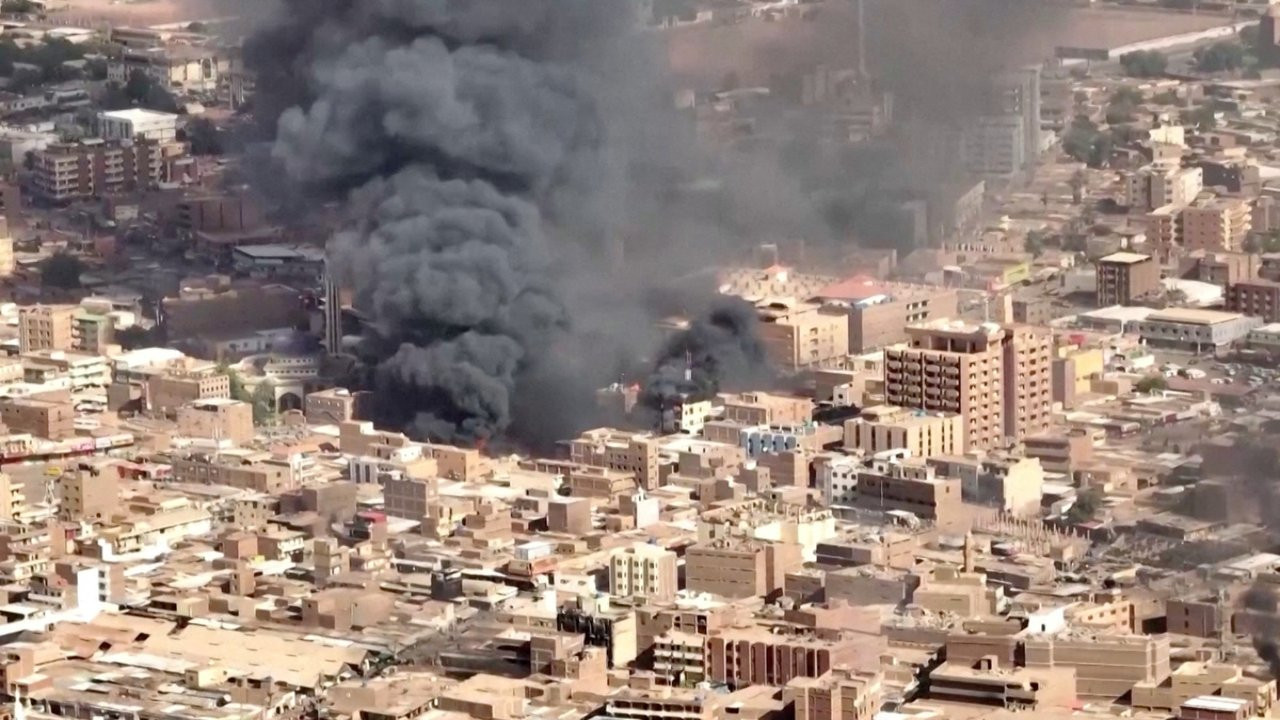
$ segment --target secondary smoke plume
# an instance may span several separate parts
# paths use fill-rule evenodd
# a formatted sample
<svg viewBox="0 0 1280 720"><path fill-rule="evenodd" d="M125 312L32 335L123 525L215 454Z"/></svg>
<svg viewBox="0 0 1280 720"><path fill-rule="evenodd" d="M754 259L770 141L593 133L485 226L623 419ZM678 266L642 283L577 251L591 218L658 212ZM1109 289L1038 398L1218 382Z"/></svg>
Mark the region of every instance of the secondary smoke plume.
<svg viewBox="0 0 1280 720"><path fill-rule="evenodd" d="M645 407L664 416L685 398L706 400L723 390L763 387L777 380L768 364L765 347L757 332L757 320L754 307L742 300L726 297L716 300L704 316L697 319L665 344L646 383L640 400Z"/></svg>

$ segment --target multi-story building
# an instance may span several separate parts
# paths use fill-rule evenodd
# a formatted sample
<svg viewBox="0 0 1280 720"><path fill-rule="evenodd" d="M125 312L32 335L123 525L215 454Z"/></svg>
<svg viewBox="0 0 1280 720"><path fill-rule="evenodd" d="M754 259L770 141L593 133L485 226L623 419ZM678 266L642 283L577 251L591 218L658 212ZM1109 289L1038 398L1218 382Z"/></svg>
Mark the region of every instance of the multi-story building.
<svg viewBox="0 0 1280 720"><path fill-rule="evenodd" d="M254 438L253 407L248 403L225 398L195 400L178 408L177 417L178 432L186 437L209 438L221 441L225 440L237 445L244 445Z"/></svg>
<svg viewBox="0 0 1280 720"><path fill-rule="evenodd" d="M1128 252L1118 252L1101 258L1097 263L1097 279L1096 304L1100 307L1107 307L1115 305L1131 305L1137 299L1159 290L1161 286L1160 266L1152 256Z"/></svg>
<svg viewBox="0 0 1280 720"><path fill-rule="evenodd" d="M120 508L120 490L118 477L112 472L97 474L84 470L78 470L74 472L64 474L57 479L55 489L58 502L58 514L60 519L67 521L108 521Z"/></svg>
<svg viewBox="0 0 1280 720"><path fill-rule="evenodd" d="M679 590L676 553L658 546L646 544L637 544L613 554L610 563L610 593L620 597L642 597L651 602L666 602L674 600Z"/></svg>
<svg viewBox="0 0 1280 720"><path fill-rule="evenodd" d="M1046 424L1052 401L1051 366L1052 339L1047 331L1026 327L1006 330L993 323L974 325L961 322L936 322L909 327L910 344L892 346L885 351L885 396L888 403L908 408L960 414L965 420L965 445L970 449L989 449L1003 444L1006 438L1018 438Z"/></svg>
<svg viewBox="0 0 1280 720"><path fill-rule="evenodd" d="M1138 684L1162 683L1170 676L1170 648L1168 636L1104 635L1078 637L1047 635L1030 635L1025 642L1025 663L1028 668L1051 667L1072 667L1076 670L1077 693L1081 698L1110 702L1128 696Z"/></svg>
<svg viewBox="0 0 1280 720"><path fill-rule="evenodd" d="M1181 168L1176 163L1162 162L1150 164L1127 174L1124 201L1127 207L1148 211L1167 206L1178 208L1184 207L1193 201L1203 188L1203 171L1199 168Z"/></svg>
<svg viewBox="0 0 1280 720"><path fill-rule="evenodd" d="M71 350L74 344L73 326L77 308L69 305L64 306L36 305L22 307L19 311L19 348L22 353L43 350Z"/></svg>
<svg viewBox="0 0 1280 720"><path fill-rule="evenodd" d="M187 370L177 370L152 374L146 382L147 409L163 412L171 412L184 405L196 401L224 399L230 398L230 377L218 371L214 366L206 368Z"/></svg>
<svg viewBox="0 0 1280 720"><path fill-rule="evenodd" d="M966 167L973 175L989 180L1002 180L1007 179L1024 170L1028 161L1028 155L1036 152L1026 146L1027 133L1024 120L1020 115L1006 114L1002 115L986 115L975 119L965 128L962 138L962 156Z"/></svg>
<svg viewBox="0 0 1280 720"><path fill-rule="evenodd" d="M1171 308L1148 315L1146 319L1137 323L1137 331L1142 340L1150 346L1176 348L1195 352L1210 351L1226 347L1247 337L1250 331L1264 324L1261 318L1238 313L1199 309Z"/></svg>
<svg viewBox="0 0 1280 720"><path fill-rule="evenodd" d="M735 688L760 685L781 686L799 677L820 677L838 665L852 665L857 661L859 646L843 638L827 639L804 635L774 634L762 627L731 628L709 637L706 644L706 667L709 681Z"/></svg>
<svg viewBox="0 0 1280 720"><path fill-rule="evenodd" d="M819 366L824 363L842 359L849 355L849 318L844 310L811 303L770 302L757 308L761 319L760 334L770 357L777 366L790 370Z"/></svg>
<svg viewBox="0 0 1280 720"><path fill-rule="evenodd" d="M249 455L230 453L224 453L217 456L193 454L187 457L175 457L171 463L174 481L232 487L275 495L294 489L298 484L298 474L288 461L276 459L262 453Z"/></svg>
<svg viewBox="0 0 1280 720"><path fill-rule="evenodd" d="M1251 207L1245 199L1220 197L1194 203L1183 209L1181 220L1181 230L1182 244L1189 249L1223 250L1235 251L1241 248L1251 229Z"/></svg>
<svg viewBox="0 0 1280 720"><path fill-rule="evenodd" d="M177 137L177 127L178 115L139 108L132 108L123 110L101 112L98 116L98 135L107 141L128 140L147 140L159 143L176 141Z"/></svg>
<svg viewBox="0 0 1280 720"><path fill-rule="evenodd" d="M849 353L861 353L908 340L905 326L958 316L958 292L953 288L946 288L885 282L857 276L823 288L815 295L817 299L835 306L847 308L849 319Z"/></svg>
<svg viewBox="0 0 1280 720"><path fill-rule="evenodd" d="M99 355L95 355L57 350L43 350L27 353L22 356L25 381L33 383L44 383L62 380L71 390L80 390L88 388L105 388L111 383L111 370L105 358Z"/></svg>
<svg viewBox="0 0 1280 720"><path fill-rule="evenodd" d="M812 419L813 401L808 398L797 397L757 392L748 392L739 394L721 394L720 398L723 403L725 421L745 425L791 425L807 423Z"/></svg>
<svg viewBox="0 0 1280 720"><path fill-rule="evenodd" d="M75 409L70 401L61 402L31 398L7 398L0 401L0 420L11 433L29 433L37 437L53 440L61 440L74 435Z"/></svg>
<svg viewBox="0 0 1280 720"><path fill-rule="evenodd" d="M109 143L98 140L53 144L35 154L32 183L36 196L48 202L57 203L147 189L168 179L166 159L179 152L149 141L118 141Z"/></svg>
<svg viewBox="0 0 1280 720"><path fill-rule="evenodd" d="M569 443L570 460L577 464L634 473L639 486L647 490L656 488L660 482L659 440L652 435L605 428L600 428L587 431Z"/></svg>
<svg viewBox="0 0 1280 720"><path fill-rule="evenodd" d="M801 545L763 542L750 540L738 541L716 540L690 546L686 552L686 589L695 592L705 592L731 599L764 596L784 586L785 573L803 563Z"/></svg>
<svg viewBox="0 0 1280 720"><path fill-rule="evenodd" d="M426 478L402 476L397 473L385 478L383 485L384 509L388 515L421 522L428 516L430 506L437 498L439 482L437 478Z"/></svg>
<svg viewBox="0 0 1280 720"><path fill-rule="evenodd" d="M917 409L913 410L894 406L871 406L863 409L859 417L845 422L844 445L847 450L858 450L870 455L889 450L902 449L917 457L927 457L933 455L957 455L966 453L964 418L955 412L930 412Z"/></svg>
<svg viewBox="0 0 1280 720"><path fill-rule="evenodd" d="M1050 423L1053 402L1052 371L1054 340L1050 330L1031 326L1015 326L1008 329L1004 345L1004 386L1003 390L1004 410L1004 437L1017 442L1047 429Z"/></svg>
<svg viewBox="0 0 1280 720"><path fill-rule="evenodd" d="M858 672L846 667L835 667L820 676L794 678L783 687L783 704L793 706L795 720L871 720L879 711L881 705L883 676L879 673Z"/></svg>
<svg viewBox="0 0 1280 720"><path fill-rule="evenodd" d="M1259 317L1269 323L1280 320L1280 282L1269 280L1255 280L1236 283L1228 287L1225 299L1225 304L1228 311Z"/></svg>
<svg viewBox="0 0 1280 720"><path fill-rule="evenodd" d="M962 485L960 479L939 477L932 466L921 463L893 463L879 465L876 469L858 474L854 504L858 507L885 512L892 511L907 512L921 519L935 521L941 526L949 526L961 519L963 515Z"/></svg>
<svg viewBox="0 0 1280 720"><path fill-rule="evenodd" d="M14 252L14 241L9 229L9 223L4 217L0 217L0 278L6 278L12 276L16 269L16 260ZM0 215L4 213L4 208L0 204ZM0 191L0 197L4 197L1 189Z"/></svg>
<svg viewBox="0 0 1280 720"><path fill-rule="evenodd" d="M1180 244L1181 240L1180 228L1181 212L1178 206L1166 205L1157 208L1147 213L1144 218L1144 224L1148 241L1157 247L1168 248Z"/></svg>

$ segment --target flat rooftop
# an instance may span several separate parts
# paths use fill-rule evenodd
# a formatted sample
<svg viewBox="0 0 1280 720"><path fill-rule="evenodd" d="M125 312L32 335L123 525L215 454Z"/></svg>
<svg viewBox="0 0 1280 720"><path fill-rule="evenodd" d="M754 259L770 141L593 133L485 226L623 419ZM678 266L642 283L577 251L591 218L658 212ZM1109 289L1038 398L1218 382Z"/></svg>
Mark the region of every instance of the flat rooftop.
<svg viewBox="0 0 1280 720"><path fill-rule="evenodd" d="M1133 264L1147 261L1152 259L1150 255L1127 252L1117 252L1099 259L1099 262L1103 262L1121 264Z"/></svg>
<svg viewBox="0 0 1280 720"><path fill-rule="evenodd" d="M178 116L175 114L149 110L140 108L132 108L123 110L109 111L100 112L100 117L116 120L134 122L139 122L169 120L176 120Z"/></svg>
<svg viewBox="0 0 1280 720"><path fill-rule="evenodd" d="M1147 317L1147 321L1180 323L1200 325L1210 325L1233 321L1243 317L1240 313L1201 309L1183 308L1172 308L1152 313Z"/></svg>

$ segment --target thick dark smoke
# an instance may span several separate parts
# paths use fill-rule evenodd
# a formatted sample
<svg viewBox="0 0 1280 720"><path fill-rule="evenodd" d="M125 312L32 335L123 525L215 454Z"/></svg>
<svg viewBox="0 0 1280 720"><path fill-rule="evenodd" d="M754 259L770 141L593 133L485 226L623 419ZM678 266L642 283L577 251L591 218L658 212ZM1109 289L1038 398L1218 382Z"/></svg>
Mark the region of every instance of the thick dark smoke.
<svg viewBox="0 0 1280 720"><path fill-rule="evenodd" d="M346 226L330 243L331 256L370 322L360 353L365 384L377 389L376 418L420 437L466 442L512 433L529 445L544 446L593 422L591 389L622 375L651 375L650 398L667 396L673 351L683 376L685 348L696 353L697 394L761 376L763 357L754 317L744 307L689 303L708 311L684 339L663 347L652 322L660 315L651 299L654 287L714 262L745 257L752 243L802 238L813 245L849 243L852 220L878 217L865 198L848 201L848 187L871 196L890 186L881 153L834 156L818 144L807 154L753 151L712 152L695 140L690 119L676 113L656 32L635 32L643 2L635 0L281 0L276 18L246 44L246 62L257 71L256 118L272 139L267 187L302 212L336 200L345 208ZM662 346L655 364L638 371L634 363ZM933 21L938 36L947 37L944 23Z"/></svg>
<svg viewBox="0 0 1280 720"><path fill-rule="evenodd" d="M685 399L698 400L710 399L723 390L759 388L777 381L768 361L766 347L759 337L755 307L737 298L725 297L716 299L710 309L665 344L645 385L640 400L644 407L664 416Z"/></svg>
<svg viewBox="0 0 1280 720"><path fill-rule="evenodd" d="M273 160L305 197L347 199L350 226L331 242L330 255L357 293L357 306L371 318L371 330L361 351L381 421L434 440L486 440L512 428L532 444L544 444L590 420L589 389L655 346L645 295L660 265L681 269L673 248L727 244L726 224L669 211L690 203L679 188L697 162L684 148L657 63L635 27L638 3L622 0L289 0L279 22L251 41L246 55L260 71L257 114L274 132ZM750 339L752 323L739 322L734 331Z"/></svg>

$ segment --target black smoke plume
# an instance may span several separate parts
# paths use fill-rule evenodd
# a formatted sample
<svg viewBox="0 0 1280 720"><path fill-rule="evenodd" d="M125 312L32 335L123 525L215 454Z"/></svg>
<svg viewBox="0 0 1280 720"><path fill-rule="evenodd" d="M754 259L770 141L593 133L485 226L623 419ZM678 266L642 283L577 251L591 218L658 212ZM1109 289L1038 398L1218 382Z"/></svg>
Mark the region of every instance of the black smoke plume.
<svg viewBox="0 0 1280 720"><path fill-rule="evenodd" d="M708 310L675 335L664 345L644 386L640 400L646 409L663 417L684 400L707 400L724 390L766 387L776 382L777 378L768 361L766 348L758 332L758 323L755 307L737 298L725 297L716 299Z"/></svg>

